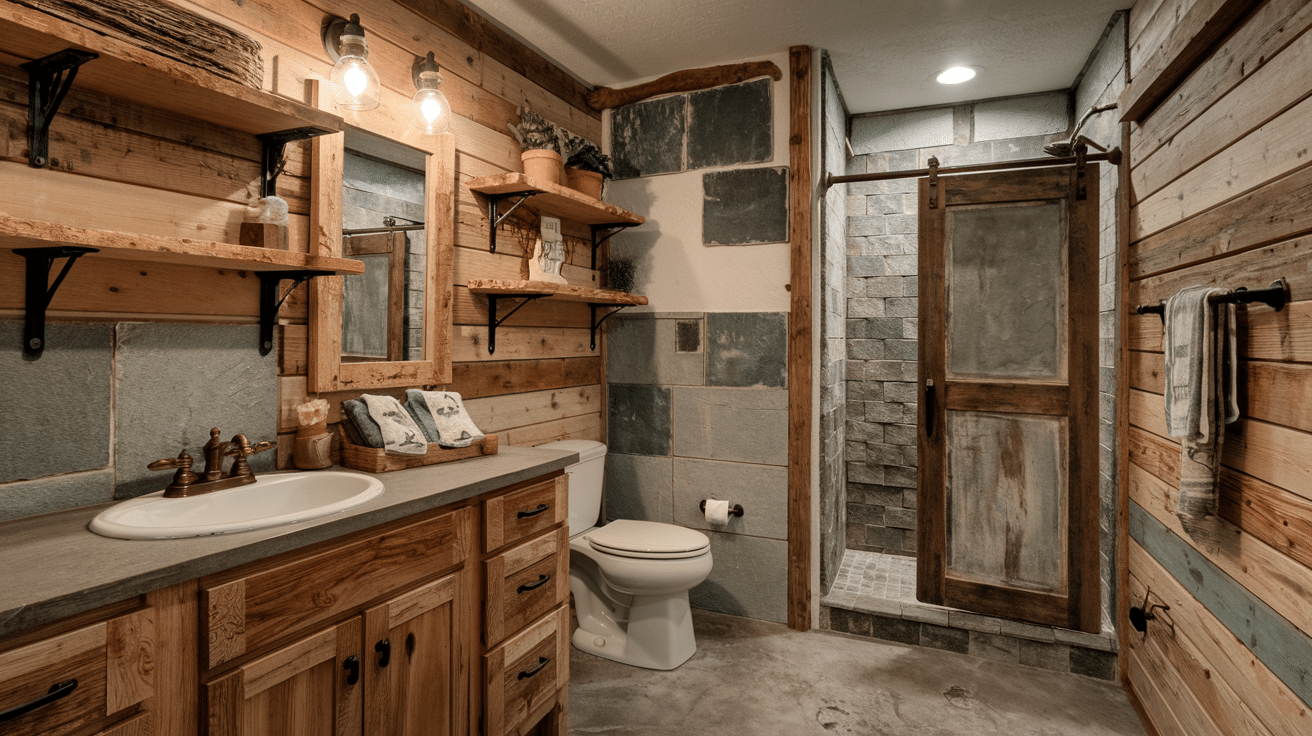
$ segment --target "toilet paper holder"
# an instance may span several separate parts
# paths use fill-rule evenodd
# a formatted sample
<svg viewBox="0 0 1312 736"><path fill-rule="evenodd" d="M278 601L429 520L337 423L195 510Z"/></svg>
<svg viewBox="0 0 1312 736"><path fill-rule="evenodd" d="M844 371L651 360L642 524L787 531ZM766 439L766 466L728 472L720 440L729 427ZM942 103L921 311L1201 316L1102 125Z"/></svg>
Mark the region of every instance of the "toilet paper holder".
<svg viewBox="0 0 1312 736"><path fill-rule="evenodd" d="M728 515L734 517L744 517L744 510L741 504L733 504L728 511ZM702 513L705 513L706 505L706 500L704 499L699 503L699 508Z"/></svg>

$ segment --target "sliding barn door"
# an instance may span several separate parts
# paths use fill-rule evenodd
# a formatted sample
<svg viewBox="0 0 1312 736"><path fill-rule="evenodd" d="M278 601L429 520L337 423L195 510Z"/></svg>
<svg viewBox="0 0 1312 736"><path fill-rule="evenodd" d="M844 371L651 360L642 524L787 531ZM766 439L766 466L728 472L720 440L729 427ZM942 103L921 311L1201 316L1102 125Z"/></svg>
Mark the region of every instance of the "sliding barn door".
<svg viewBox="0 0 1312 736"><path fill-rule="evenodd" d="M1076 198L1077 170L1070 166L920 180L919 379L918 597L921 601L1007 618L1094 632L1099 630L1098 462L1097 378L1098 374L1098 167L1090 165L1083 175L1087 199Z"/></svg>

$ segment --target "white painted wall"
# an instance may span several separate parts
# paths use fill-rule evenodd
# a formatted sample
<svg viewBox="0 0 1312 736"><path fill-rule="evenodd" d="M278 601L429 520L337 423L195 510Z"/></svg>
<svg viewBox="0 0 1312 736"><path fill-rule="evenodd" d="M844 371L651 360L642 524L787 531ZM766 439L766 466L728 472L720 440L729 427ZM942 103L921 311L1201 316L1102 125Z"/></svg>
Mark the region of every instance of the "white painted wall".
<svg viewBox="0 0 1312 736"><path fill-rule="evenodd" d="M742 246L702 246L703 173L724 169L709 168L608 182L604 200L648 218L646 224L615 236L611 242L611 256L634 258L637 263L635 292L649 297L649 306L633 307L632 311L665 312L785 312L789 310L789 246L788 242ZM789 115L788 71L789 59L786 53L764 57L775 62L784 73L784 79L772 84L773 126L773 160L768 163L726 167L730 169L789 165L788 135ZM610 111L605 115L605 148L610 151Z"/></svg>

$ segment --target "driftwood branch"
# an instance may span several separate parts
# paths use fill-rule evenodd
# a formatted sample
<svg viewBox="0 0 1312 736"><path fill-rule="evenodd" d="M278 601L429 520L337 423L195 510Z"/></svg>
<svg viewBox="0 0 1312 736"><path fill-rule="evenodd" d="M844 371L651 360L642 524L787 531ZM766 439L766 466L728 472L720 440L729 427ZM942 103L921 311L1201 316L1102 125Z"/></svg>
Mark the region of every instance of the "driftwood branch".
<svg viewBox="0 0 1312 736"><path fill-rule="evenodd" d="M782 70L772 61L758 61L678 71L649 82L622 89L599 87L588 94L587 103L597 111L629 104L658 95L699 90L740 82L757 77L768 75L777 81L782 79Z"/></svg>

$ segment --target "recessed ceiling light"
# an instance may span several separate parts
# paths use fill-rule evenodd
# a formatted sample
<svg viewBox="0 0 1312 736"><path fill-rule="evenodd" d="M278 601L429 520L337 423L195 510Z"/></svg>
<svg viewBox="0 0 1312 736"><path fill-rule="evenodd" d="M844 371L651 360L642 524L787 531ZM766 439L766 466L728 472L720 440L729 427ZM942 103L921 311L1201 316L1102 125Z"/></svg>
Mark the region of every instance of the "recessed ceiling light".
<svg viewBox="0 0 1312 736"><path fill-rule="evenodd" d="M976 76L976 69L969 67L963 67L960 66L947 69L940 73L936 78L939 83L952 85L953 84L959 84L968 81Z"/></svg>

